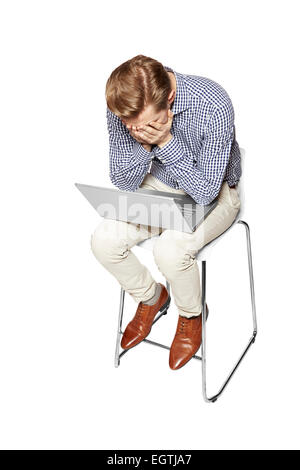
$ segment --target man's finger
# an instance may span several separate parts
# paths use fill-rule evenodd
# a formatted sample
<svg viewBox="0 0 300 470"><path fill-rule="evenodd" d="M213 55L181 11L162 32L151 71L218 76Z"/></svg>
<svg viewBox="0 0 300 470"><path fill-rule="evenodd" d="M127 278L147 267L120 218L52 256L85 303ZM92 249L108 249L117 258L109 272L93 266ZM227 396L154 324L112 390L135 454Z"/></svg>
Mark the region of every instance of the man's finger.
<svg viewBox="0 0 300 470"><path fill-rule="evenodd" d="M137 132L136 131L132 131L131 136L136 139L138 142L143 143L149 144L152 143L148 141L150 137L150 134L149 136L145 135L147 134L141 135Z"/></svg>
<svg viewBox="0 0 300 470"><path fill-rule="evenodd" d="M142 135L137 131L132 131L132 133L133 137L141 139L142 137Z"/></svg>
<svg viewBox="0 0 300 470"><path fill-rule="evenodd" d="M163 128L164 124L162 124L156 121L151 121L149 124L149 126L153 127L154 129L161 130Z"/></svg>
<svg viewBox="0 0 300 470"><path fill-rule="evenodd" d="M153 136L145 132L144 133L140 134L142 133L139 133L139 138L146 141L146 143L149 143L150 145L152 138L153 140Z"/></svg>
<svg viewBox="0 0 300 470"><path fill-rule="evenodd" d="M145 133L145 135L154 136L158 135L157 134L157 129L155 129L152 127L148 125L143 125L141 129L139 127L139 132L141 133Z"/></svg>

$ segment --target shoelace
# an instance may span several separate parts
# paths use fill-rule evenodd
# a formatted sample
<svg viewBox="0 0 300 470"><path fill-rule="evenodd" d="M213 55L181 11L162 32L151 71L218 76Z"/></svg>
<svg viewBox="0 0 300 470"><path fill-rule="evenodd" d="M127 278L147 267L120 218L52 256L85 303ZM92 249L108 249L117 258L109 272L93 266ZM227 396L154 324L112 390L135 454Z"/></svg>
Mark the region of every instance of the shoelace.
<svg viewBox="0 0 300 470"><path fill-rule="evenodd" d="M181 334L185 333L188 322L187 320L181 319L179 321L177 332L177 334Z"/></svg>
<svg viewBox="0 0 300 470"><path fill-rule="evenodd" d="M140 302L137 309L136 314L133 320L134 320L134 323L138 323L142 319L142 315L145 311L148 306Z"/></svg>

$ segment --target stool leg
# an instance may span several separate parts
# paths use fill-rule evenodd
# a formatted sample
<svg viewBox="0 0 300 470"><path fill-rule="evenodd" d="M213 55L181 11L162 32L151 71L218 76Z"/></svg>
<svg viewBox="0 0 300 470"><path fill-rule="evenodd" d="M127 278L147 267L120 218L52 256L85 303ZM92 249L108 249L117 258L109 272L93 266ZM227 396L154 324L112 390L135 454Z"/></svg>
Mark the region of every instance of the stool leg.
<svg viewBox="0 0 300 470"><path fill-rule="evenodd" d="M166 288L170 296L170 284L166 279Z"/></svg>
<svg viewBox="0 0 300 470"><path fill-rule="evenodd" d="M121 286L120 297L119 311L118 320L118 325L117 336L115 352L115 359L114 363L115 367L118 367L120 363L119 348L120 350L120 342L122 331L122 321L123 317L124 303L125 291Z"/></svg>
<svg viewBox="0 0 300 470"><path fill-rule="evenodd" d="M252 308L253 330L252 335L246 347L223 384L217 393L211 397L207 397L206 386L206 320L205 322L206 315L206 261L202 261L202 271L201 275L202 281L202 345L201 349L202 353L202 391L205 402L215 402L222 393L251 346L254 342L257 334L257 325L255 301L254 284L253 273L252 258L250 236L250 230L248 224L240 219L238 222L244 225L246 231L247 245L248 261L250 285Z"/></svg>
<svg viewBox="0 0 300 470"><path fill-rule="evenodd" d="M251 295L252 310L253 324L253 329L254 329L253 333L256 337L257 333L257 328L256 307L255 302L254 281L253 271L252 256L251 245L250 234L250 230L249 225L244 221L239 219L238 223L240 223L244 225L246 231L247 245L248 262L249 272L250 287Z"/></svg>
<svg viewBox="0 0 300 470"><path fill-rule="evenodd" d="M120 354L120 344L122 332L122 323L124 307L125 291L123 288L121 288L120 295L119 311L117 335L115 351L115 355L114 364L117 368L120 364L120 358L129 350L123 350ZM161 317L167 313L169 307L170 301L154 320L153 324L157 322ZM166 281L166 287L170 295L170 285L168 281ZM154 343L164 348L165 346L159 343ZM150 340L144 339L145 343L146 342L152 343Z"/></svg>

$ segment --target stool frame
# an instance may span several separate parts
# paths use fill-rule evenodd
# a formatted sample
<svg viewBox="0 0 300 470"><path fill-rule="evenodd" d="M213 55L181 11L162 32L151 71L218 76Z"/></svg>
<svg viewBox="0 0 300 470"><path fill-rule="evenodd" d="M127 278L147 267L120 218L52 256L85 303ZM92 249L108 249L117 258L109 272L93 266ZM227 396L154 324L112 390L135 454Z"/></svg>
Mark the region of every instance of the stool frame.
<svg viewBox="0 0 300 470"><path fill-rule="evenodd" d="M209 398L207 394L207 375L206 352L206 341L207 337L206 330L206 301L206 260L201 261L202 267L201 271L202 297L201 301L202 307L202 321L202 333L201 356L195 355L191 358L202 361L202 394L205 402L216 402L223 392L239 366L252 344L254 344L257 334L257 322L255 300L253 268L252 255L249 224L242 220L238 220L230 228L238 223L244 226L246 234L248 262L252 312L253 332L245 348L218 391ZM115 359L114 363L117 368L120 364L120 360L124 354L132 349L123 350L120 354L120 347L121 337L123 333L122 328L122 323L124 307L125 291L121 287L119 310L117 336L115 352ZM155 341L146 338L140 343L144 342L170 351L170 347ZM156 323L161 317L167 313L169 306L169 302L163 310L159 311L153 323ZM166 287L170 295L170 284L166 280Z"/></svg>

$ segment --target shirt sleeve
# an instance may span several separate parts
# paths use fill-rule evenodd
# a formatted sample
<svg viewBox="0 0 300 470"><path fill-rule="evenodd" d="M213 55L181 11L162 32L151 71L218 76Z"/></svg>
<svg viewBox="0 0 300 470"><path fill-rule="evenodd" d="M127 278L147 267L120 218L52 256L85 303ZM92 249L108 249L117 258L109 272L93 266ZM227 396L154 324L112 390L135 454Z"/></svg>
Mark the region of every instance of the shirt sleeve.
<svg viewBox="0 0 300 470"><path fill-rule="evenodd" d="M107 118L107 127L109 135L109 175L113 184L122 190L134 191L139 187L150 167L152 152L148 152L144 147L131 136L128 130L119 117L112 113L108 107L106 112Z"/></svg>
<svg viewBox="0 0 300 470"><path fill-rule="evenodd" d="M206 129L204 140L195 143L195 148L199 149L196 153L191 155L190 149L185 146L183 140L179 139L174 135L166 145L161 148L157 147L155 150L155 154L165 166L167 171L172 175L182 189L188 193L196 202L202 205L207 205L218 196L224 177L227 164L229 160L231 147L234 137L234 111L231 104L220 108L216 108L211 117Z"/></svg>

